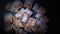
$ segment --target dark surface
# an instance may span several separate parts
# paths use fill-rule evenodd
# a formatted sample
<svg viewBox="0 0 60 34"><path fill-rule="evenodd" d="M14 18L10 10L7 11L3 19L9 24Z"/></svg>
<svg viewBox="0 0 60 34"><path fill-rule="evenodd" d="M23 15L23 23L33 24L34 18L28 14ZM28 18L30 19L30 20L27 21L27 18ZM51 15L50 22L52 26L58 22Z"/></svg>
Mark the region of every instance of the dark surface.
<svg viewBox="0 0 60 34"><path fill-rule="evenodd" d="M47 10L47 11L45 15L49 18L48 27L46 34L55 34L53 33L57 34L57 30L55 29L59 26L57 26L57 20L56 22L57 18L56 13L57 12L53 11L52 6L53 5L51 0L47 1L49 0L41 0L39 1L37 0L40 5L41 6ZM0 14L0 20L1 18L0 25L0 30L1 34L6 32L4 32L4 26L3 28L4 24L3 26L4 22L3 23L4 16L3 18L4 14L4 10L5 12L4 8L6 7L4 7L6 2L12 2L14 0L2 0L0 1L1 5L0 11L2 11ZM49 4L49 8L48 6Z"/></svg>

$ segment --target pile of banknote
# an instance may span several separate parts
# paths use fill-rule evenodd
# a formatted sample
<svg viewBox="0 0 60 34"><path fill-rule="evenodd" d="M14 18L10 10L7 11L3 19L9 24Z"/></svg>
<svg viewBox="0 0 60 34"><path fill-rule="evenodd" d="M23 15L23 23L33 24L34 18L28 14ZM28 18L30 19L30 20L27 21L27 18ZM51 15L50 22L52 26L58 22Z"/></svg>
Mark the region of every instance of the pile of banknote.
<svg viewBox="0 0 60 34"><path fill-rule="evenodd" d="M16 0L10 3L7 3L7 4L5 8L6 8L6 10L8 10L7 12L9 13L5 13L5 15L4 15L4 21L5 23L4 24L5 24L5 30L8 31L14 29L16 32L21 33L21 31L22 31L23 34L23 31L27 31L27 32L46 32L47 26L48 26L47 23L48 22L48 18L45 16L46 9L43 8L43 7L39 6L39 4L36 2L36 3L34 3L34 0L25 0L25 2L23 3L20 0ZM6 23L10 24L10 25L8 25ZM33 3L35 4L33 5ZM8 28L8 26L10 27ZM6 25L7 25L7 26ZM6 30L7 29L7 30ZM21 30L22 29L22 30Z"/></svg>

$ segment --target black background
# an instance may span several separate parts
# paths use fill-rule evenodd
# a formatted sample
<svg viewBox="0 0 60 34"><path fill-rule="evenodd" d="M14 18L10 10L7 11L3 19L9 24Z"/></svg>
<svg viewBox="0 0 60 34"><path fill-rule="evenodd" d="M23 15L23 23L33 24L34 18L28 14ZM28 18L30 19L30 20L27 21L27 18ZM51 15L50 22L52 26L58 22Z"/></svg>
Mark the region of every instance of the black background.
<svg viewBox="0 0 60 34"><path fill-rule="evenodd" d="M52 8L54 8L53 5L55 4L54 1L50 0L36 0L39 4L47 10L46 14L44 15L47 16L49 20L48 24L48 28L46 34L55 34L53 33L58 34L57 31L58 33L58 27L57 22L58 24L58 18L57 20L58 16L57 18L57 12L52 10L57 10ZM14 0L0 0L0 8L1 6L0 10L1 14L0 12L0 33L3 34L4 32L4 24L3 26L4 22L3 23L4 16L4 12L5 4L6 2L10 2ZM55 5L55 7L56 7L56 6Z"/></svg>

